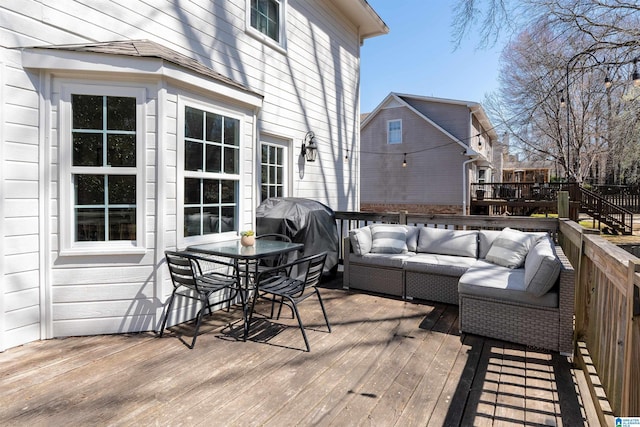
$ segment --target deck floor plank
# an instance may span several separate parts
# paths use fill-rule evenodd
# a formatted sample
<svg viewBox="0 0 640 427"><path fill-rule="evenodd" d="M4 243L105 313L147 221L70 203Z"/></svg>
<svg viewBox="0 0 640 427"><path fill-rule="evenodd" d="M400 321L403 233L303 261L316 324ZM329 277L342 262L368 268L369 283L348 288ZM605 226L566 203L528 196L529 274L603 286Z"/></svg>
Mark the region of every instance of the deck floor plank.
<svg viewBox="0 0 640 427"><path fill-rule="evenodd" d="M248 341L241 341L240 311L236 308L206 317L194 350L189 350L182 342L191 340L192 322L174 327L160 340L152 333L75 337L37 342L0 352L0 425L132 426L151 425L337 425L422 426L513 425L587 425L590 396L580 395L579 379L568 360L560 355L480 337L458 334L457 306L416 301L411 302L342 290L339 276L335 283L326 284L322 292L333 331L328 333L319 307L311 299L300 306L312 351L307 353L296 321L288 318L273 320L258 315ZM261 313L268 313L268 304L260 303Z"/></svg>

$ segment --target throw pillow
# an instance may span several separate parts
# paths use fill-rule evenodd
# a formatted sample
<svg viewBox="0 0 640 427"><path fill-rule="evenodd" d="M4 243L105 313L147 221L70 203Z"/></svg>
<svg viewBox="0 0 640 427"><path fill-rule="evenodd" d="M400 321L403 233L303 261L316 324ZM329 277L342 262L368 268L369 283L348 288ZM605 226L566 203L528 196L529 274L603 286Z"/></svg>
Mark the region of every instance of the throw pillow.
<svg viewBox="0 0 640 427"><path fill-rule="evenodd" d="M361 255L368 254L371 250L371 228L368 226L360 228L357 228L354 230L349 231L349 240L351 240L351 247L353 248L353 252L357 255Z"/></svg>
<svg viewBox="0 0 640 427"><path fill-rule="evenodd" d="M372 244L371 253L388 253L393 254L406 253L408 250L406 241L407 239L407 230L404 226L398 225L371 225L372 239Z"/></svg>
<svg viewBox="0 0 640 427"><path fill-rule="evenodd" d="M535 242L539 237L533 236L527 233L507 227L503 229L493 242L486 256L486 261L509 268L520 268L524 262L528 252Z"/></svg>
<svg viewBox="0 0 640 427"><path fill-rule="evenodd" d="M525 268L525 281L526 291L539 297L547 293L555 284L560 273L561 263L557 257L554 250L553 244L550 238L544 238L539 240L529 252L526 258L524 266Z"/></svg>

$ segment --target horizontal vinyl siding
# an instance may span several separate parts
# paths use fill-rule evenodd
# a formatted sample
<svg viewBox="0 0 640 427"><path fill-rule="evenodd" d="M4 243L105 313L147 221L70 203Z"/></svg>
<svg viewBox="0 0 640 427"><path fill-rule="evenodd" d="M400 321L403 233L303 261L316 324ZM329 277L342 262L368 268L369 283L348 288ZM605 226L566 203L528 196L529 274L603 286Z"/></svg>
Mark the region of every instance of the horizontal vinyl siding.
<svg viewBox="0 0 640 427"><path fill-rule="evenodd" d="M466 158L460 153L464 150L455 142L405 107L380 110L361 132L361 204L393 204L462 205L462 163ZM387 120L402 119L403 144L387 144ZM403 153L407 153L407 168L402 167Z"/></svg>
<svg viewBox="0 0 640 427"><path fill-rule="evenodd" d="M39 219L39 195L38 191L40 167L38 145L39 141L38 120L39 99L34 87L38 80L37 75L26 73L19 68L20 53L7 50L0 50L0 66L5 62L0 77L2 106L2 129L0 133L2 146L2 191L0 202L3 206L0 231L2 231L2 281L2 302L4 330L3 341L0 346L7 348L26 343L40 338Z"/></svg>
<svg viewBox="0 0 640 427"><path fill-rule="evenodd" d="M358 125L359 40L358 31L329 2L287 1L287 44L285 52L263 43L245 32L246 0L213 1L209 0L150 2L108 2L24 0L0 5L2 45L17 49L6 50L2 78L3 107L1 173L5 189L2 201L3 272L4 345L14 345L39 338L41 276L48 277L54 336L146 330L157 327L160 308L172 292L165 265L156 265L157 238L158 204L162 204L162 244L170 249L185 243L179 240L178 208L177 156L178 97L185 95L244 114L242 135L241 229L251 227L254 221L258 178L256 174L256 130L292 141L291 196L314 198L336 209L354 209L357 197L354 179L357 163L343 161L347 148L351 154L357 151ZM82 256L59 256L61 223L59 193L68 183L67 175L60 181L58 114L59 94L55 89L58 79L80 83L124 85L147 88L144 172L145 210L144 254L137 255ZM195 59L265 97L258 124L253 121L255 111L245 111L229 99L215 94L186 92L184 87L173 87L166 81L141 80L137 75L103 75L65 74L57 70L42 83L40 71L22 70L19 47L100 42L147 38ZM319 150L317 163L301 162L298 156L302 139L308 130L315 132ZM37 214L45 209L39 204L42 168L48 178L46 210L51 216L40 220ZM44 256L52 271L40 273L40 233L50 233L44 236L51 251ZM162 170L158 170L157 137L159 122L162 129ZM175 318L176 322L193 314L192 307L185 307ZM159 105L156 96L160 87L166 89L165 105ZM43 137L38 127L42 119L52 126ZM39 111L40 94L51 109ZM51 88L52 93L38 94L34 87ZM39 165L39 159L45 152L51 164ZM155 200L160 184L165 198ZM154 288L159 269L162 283ZM163 176L164 182L156 182L156 176ZM40 139L49 145L40 148ZM155 117L159 110L165 117Z"/></svg>
<svg viewBox="0 0 640 427"><path fill-rule="evenodd" d="M147 38L194 58L217 71L265 95L260 127L263 131L292 140L297 149L307 130L314 131L319 141L318 163L299 168L295 155L292 173L295 181L290 195L316 198L336 208L352 207L356 199L352 179L354 164L341 162L348 148L352 153L357 147L359 60L360 45L357 29L341 17L331 3L289 0L287 4L286 31L287 49L284 53L254 38L245 31L245 14L246 0L219 1L166 2L161 5L148 2L103 2L98 5L87 5L77 1L57 3L26 0L7 12L18 24L7 25L12 32L10 46L75 43Z"/></svg>

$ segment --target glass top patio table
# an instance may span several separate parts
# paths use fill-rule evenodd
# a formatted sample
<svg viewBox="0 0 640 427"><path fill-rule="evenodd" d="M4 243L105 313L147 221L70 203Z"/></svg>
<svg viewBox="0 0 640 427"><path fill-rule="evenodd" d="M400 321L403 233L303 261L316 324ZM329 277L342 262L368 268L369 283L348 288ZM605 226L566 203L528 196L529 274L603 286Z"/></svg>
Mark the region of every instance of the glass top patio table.
<svg viewBox="0 0 640 427"><path fill-rule="evenodd" d="M237 264L236 273L238 277L238 282L244 285L240 292L242 307L243 305L244 337L245 341L248 335L249 301L250 301L249 294L251 290L251 266L254 270L252 274L257 275L258 267L258 262L261 258L274 256L303 249L305 244L281 241L256 239L254 246L242 246L239 240L209 243L188 246L187 251L199 253L214 256L228 257L234 259ZM244 264L243 269L239 265Z"/></svg>
<svg viewBox="0 0 640 427"><path fill-rule="evenodd" d="M210 255L227 257L239 260L258 260L264 257L268 257L298 250L303 249L304 245L302 243L298 243L270 240L256 239L254 246L242 246L239 240L210 243L194 245L187 247L188 251L203 253Z"/></svg>

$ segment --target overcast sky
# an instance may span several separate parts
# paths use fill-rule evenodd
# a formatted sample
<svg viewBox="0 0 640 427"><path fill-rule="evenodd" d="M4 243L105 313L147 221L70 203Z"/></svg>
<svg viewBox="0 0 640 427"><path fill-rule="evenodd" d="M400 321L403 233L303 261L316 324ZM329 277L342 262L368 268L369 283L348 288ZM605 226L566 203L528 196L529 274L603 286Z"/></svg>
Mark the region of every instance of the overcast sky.
<svg viewBox="0 0 640 427"><path fill-rule="evenodd" d="M361 53L361 112L370 112L391 92L481 102L487 93L497 90L498 84L497 80L501 45L490 48L479 49L471 33L455 51L452 39L452 0L367 0L391 30L389 34L365 40Z"/></svg>

